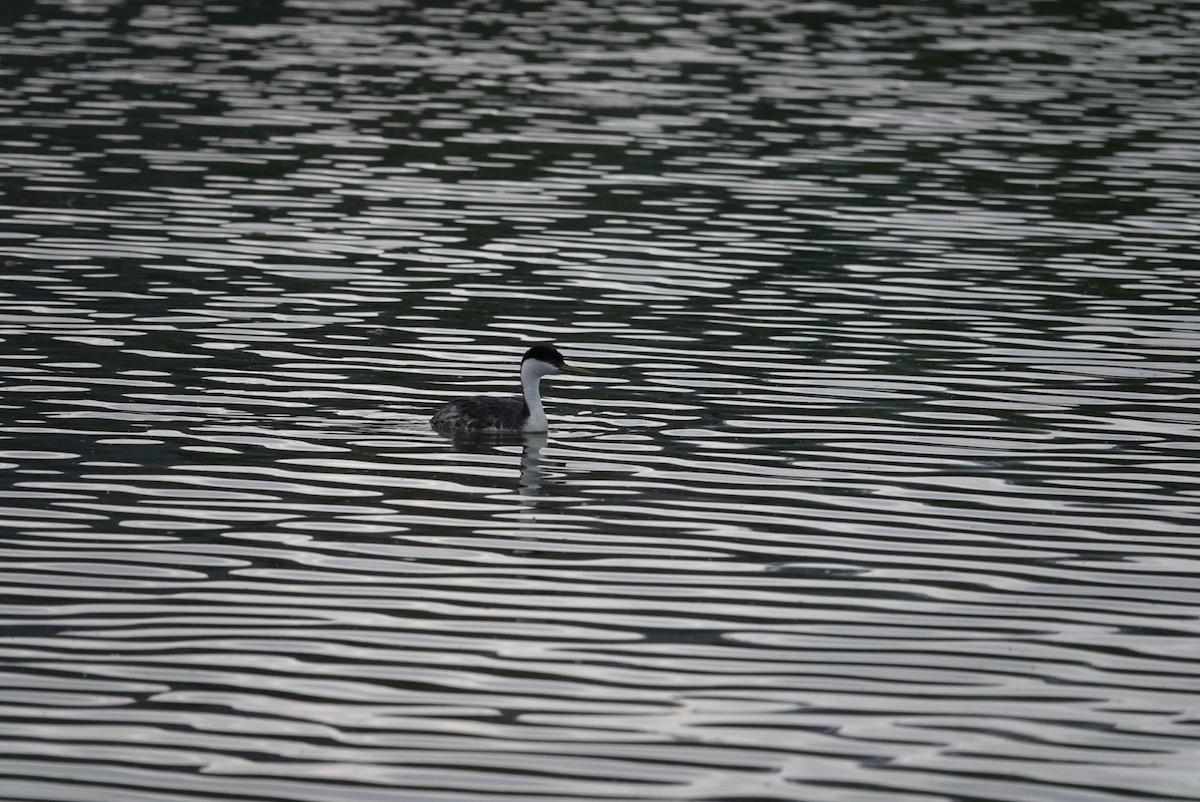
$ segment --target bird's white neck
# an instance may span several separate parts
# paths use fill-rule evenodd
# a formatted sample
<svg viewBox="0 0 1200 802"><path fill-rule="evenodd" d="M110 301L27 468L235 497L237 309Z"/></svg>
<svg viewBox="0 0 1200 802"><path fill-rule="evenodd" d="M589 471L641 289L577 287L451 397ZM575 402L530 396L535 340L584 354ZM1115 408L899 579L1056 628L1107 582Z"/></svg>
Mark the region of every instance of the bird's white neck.
<svg viewBox="0 0 1200 802"><path fill-rule="evenodd" d="M528 359L523 362L521 369L521 380L523 396L529 411L529 416L522 428L526 432L545 432L548 428L548 422L544 409L540 393L540 382L543 376L549 372L546 364L536 359Z"/></svg>

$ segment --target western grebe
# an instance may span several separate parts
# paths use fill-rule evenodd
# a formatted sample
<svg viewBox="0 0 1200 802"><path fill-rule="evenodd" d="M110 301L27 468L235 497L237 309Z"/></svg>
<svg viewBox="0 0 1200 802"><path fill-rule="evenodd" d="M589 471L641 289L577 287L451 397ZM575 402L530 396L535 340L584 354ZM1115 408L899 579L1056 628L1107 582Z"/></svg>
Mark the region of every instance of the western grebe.
<svg viewBox="0 0 1200 802"><path fill-rule="evenodd" d="M523 357L520 370L522 390L522 397L476 396L454 400L438 411L431 419L431 426L440 432L482 432L486 431L547 432L548 423L541 399L540 382L544 376L565 372L591 375L591 371L566 365L562 354L553 345L536 345L528 350Z"/></svg>

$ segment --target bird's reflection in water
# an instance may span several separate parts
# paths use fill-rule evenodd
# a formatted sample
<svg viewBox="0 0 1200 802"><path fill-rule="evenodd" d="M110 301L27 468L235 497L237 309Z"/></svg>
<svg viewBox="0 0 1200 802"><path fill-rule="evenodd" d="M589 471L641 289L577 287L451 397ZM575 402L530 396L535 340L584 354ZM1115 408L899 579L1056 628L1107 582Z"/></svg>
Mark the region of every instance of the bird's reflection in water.
<svg viewBox="0 0 1200 802"><path fill-rule="evenodd" d="M456 436L453 440L453 450L469 453L502 453L506 452L505 446L521 446L517 490L523 496L537 496L545 483L543 464L543 451L548 441L547 433L510 433L512 434L464 435Z"/></svg>
<svg viewBox="0 0 1200 802"><path fill-rule="evenodd" d="M520 462L520 475L518 483L519 493L526 496L536 496L541 490L544 478L542 460L542 452L548 440L546 433L525 435Z"/></svg>

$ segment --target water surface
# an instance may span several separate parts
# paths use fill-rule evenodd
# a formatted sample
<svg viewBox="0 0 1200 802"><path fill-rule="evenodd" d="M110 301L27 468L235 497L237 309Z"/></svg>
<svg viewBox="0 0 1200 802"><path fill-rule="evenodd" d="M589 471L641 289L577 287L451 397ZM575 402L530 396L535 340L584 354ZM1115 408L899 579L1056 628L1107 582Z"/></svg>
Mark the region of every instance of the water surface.
<svg viewBox="0 0 1200 802"><path fill-rule="evenodd" d="M441 9L403 2L66 3L37 0L0 10L0 507L1 774L5 798L62 802L637 800L1104 802L1199 798L1200 410L1197 237L1200 17L1179 3L793 4L476 3ZM428 430L428 415L458 394L512 391L521 352L550 339L595 376L547 379L551 434L451 441Z"/></svg>

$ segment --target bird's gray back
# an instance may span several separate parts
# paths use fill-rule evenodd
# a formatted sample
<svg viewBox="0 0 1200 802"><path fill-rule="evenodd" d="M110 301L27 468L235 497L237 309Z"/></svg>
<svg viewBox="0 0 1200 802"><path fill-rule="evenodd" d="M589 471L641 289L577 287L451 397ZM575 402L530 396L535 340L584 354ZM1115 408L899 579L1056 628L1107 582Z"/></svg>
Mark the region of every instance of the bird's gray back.
<svg viewBox="0 0 1200 802"><path fill-rule="evenodd" d="M437 412L431 420L431 425L436 429L469 430L481 431L493 429L500 430L520 430L528 416L528 410L523 399L519 397L474 396L454 400Z"/></svg>

